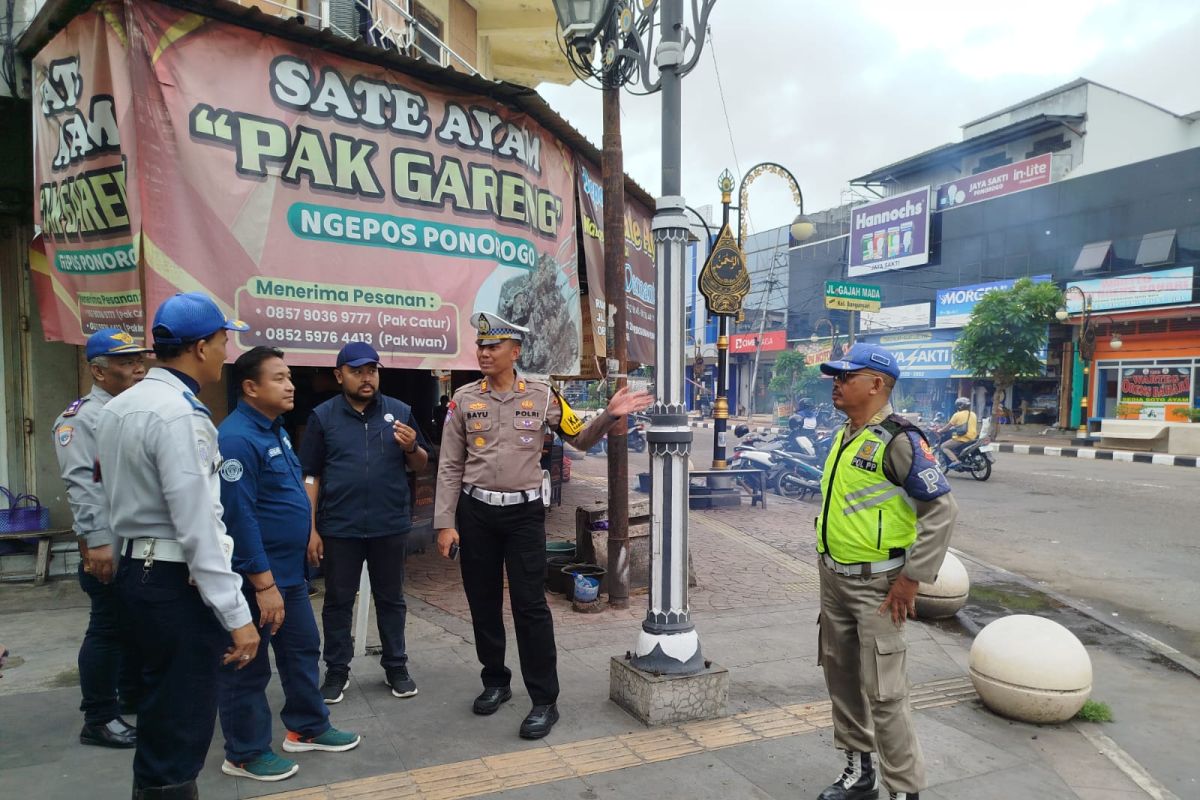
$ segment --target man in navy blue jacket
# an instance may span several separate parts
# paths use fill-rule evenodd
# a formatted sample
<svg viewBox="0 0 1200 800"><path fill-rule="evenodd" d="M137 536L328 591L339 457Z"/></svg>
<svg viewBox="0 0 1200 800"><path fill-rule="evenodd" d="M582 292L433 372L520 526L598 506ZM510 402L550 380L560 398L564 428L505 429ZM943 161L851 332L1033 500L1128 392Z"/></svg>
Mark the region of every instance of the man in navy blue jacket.
<svg viewBox="0 0 1200 800"><path fill-rule="evenodd" d="M408 404L380 393L379 354L366 342L350 342L338 353L335 374L343 393L319 405L311 414L302 442L300 459L306 490L314 509L308 551L310 564L321 564L325 578L325 598L322 615L326 674L321 690L326 704L341 702L348 684L352 654L351 617L363 563L367 563L376 610L386 682L395 697L405 698L417 695L417 688L408 671L404 634L406 613L403 584L407 534L411 527L412 503L405 470L417 472L426 467L428 448Z"/></svg>
<svg viewBox="0 0 1200 800"><path fill-rule="evenodd" d="M292 776L300 765L271 751L271 713L265 693L272 672L265 650L271 643L286 701L280 715L288 731L281 747L288 752L350 750L359 744L360 736L332 728L318 685L319 637L305 582L305 560L311 522L310 504L302 483L300 464L280 417L294 406L294 388L281 350L257 346L237 359L232 374L242 396L236 409L219 427L221 496L227 533L234 539L233 568L244 576L243 589L253 617L262 629L258 656L241 671L225 666L219 675L218 698L226 758L221 770L227 774L262 781L277 781Z"/></svg>

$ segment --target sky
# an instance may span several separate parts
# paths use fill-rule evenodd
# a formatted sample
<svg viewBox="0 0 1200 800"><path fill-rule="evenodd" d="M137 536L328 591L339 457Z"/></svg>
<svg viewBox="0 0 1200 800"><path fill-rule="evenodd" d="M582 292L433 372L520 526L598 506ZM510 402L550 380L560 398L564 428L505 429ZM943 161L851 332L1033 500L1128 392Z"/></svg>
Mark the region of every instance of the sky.
<svg viewBox="0 0 1200 800"><path fill-rule="evenodd" d="M696 68L683 81L683 192L689 206L718 205L717 175L726 167L739 177L759 162L775 161L790 169L800 184L808 212L850 201L849 181L879 167L960 138L962 124L1083 76L1182 115L1200 110L1200 0L1008 0L1004 3L951 0L718 0L709 22L710 34ZM637 96L622 94L622 134L626 173L655 196L660 188L660 97ZM601 93L579 82L568 87L544 84L538 89L555 109L596 144L601 141ZM752 233L790 223L797 210L783 181L767 174L753 182L749 202Z"/></svg>

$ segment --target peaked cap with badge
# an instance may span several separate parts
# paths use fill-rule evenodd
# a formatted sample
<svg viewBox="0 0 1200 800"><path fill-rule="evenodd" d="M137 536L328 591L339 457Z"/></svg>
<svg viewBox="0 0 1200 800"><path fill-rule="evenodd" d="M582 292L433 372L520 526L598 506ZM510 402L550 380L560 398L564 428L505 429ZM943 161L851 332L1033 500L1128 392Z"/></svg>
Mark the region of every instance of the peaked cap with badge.
<svg viewBox="0 0 1200 800"><path fill-rule="evenodd" d="M88 337L85 350L87 361L104 356L113 356L145 354L151 351L137 343L135 339L128 333L118 328L113 327L100 329Z"/></svg>
<svg viewBox="0 0 1200 800"><path fill-rule="evenodd" d="M505 340L523 341L526 334L530 332L528 328L514 324L496 315L486 312L476 312L470 319L470 323L477 330L476 343L480 345L493 345Z"/></svg>

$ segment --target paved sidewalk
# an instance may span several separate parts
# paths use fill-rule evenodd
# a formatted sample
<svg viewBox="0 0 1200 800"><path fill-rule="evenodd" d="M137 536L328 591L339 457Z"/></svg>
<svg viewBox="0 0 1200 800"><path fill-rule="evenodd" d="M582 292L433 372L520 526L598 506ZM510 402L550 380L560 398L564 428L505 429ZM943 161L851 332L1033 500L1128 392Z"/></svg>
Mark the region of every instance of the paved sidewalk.
<svg viewBox="0 0 1200 800"><path fill-rule="evenodd" d="M728 718L648 731L608 700L608 659L622 656L634 643L644 611L644 595L635 595L628 610L579 615L559 596L550 595L559 645L563 719L546 740L526 743L515 732L530 702L516 675L513 701L489 718L472 715L469 702L478 690L478 667L456 565L427 552L409 560L409 663L421 693L408 701L391 697L375 656L356 659L346 701L332 708L335 725L364 733L361 748L344 754L300 754L301 772L280 784L265 784L222 776L219 729L200 785L204 798L250 797L273 793L296 798L606 798L610 797L813 798L841 769L832 745L828 704L816 656L817 577L810 532L817 505L773 498L769 507L691 513L690 537L699 584L690 600L706 656L732 671ZM1000 719L981 707L965 674L972 630L1008 610L995 604L1013 591L985 566L967 562L978 587L992 587L956 621L911 625L909 669L931 783L925 798L1075 798L1200 797L1194 766L1194 742L1200 740L1200 695L1195 677L1169 669L1130 639L1054 602L1039 608L1078 632L1094 658L1096 698L1113 704L1118 722L1107 726L1032 726ZM80 746L77 675L72 664L86 618L84 596L71 582L58 581L43 587L0 585L0 638L15 658L0 676L0 795L10 798L128 798L130 753ZM576 458L562 507L553 509L548 528L557 539L573 537L575 507L603 497L603 458ZM269 692L276 713L283 702L276 682Z"/></svg>

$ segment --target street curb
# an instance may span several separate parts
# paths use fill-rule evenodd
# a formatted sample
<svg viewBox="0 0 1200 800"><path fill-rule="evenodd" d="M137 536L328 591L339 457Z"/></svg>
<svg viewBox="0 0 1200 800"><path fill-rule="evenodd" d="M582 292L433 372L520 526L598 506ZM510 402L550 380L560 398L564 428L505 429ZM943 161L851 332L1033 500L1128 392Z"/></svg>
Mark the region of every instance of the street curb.
<svg viewBox="0 0 1200 800"><path fill-rule="evenodd" d="M1016 454L1058 456L1062 457L1150 464L1196 468L1200 465L1200 458L1193 456L1183 456L1137 451L1124 451L1090 448L996 443L1000 452Z"/></svg>
<svg viewBox="0 0 1200 800"><path fill-rule="evenodd" d="M950 552L983 568L998 573L1006 579L1049 597L1059 603L1133 640L1143 648L1162 658L1171 662L1180 669L1200 679L1200 662L1165 643L1140 631L1113 621L1111 617L1078 600L1062 594L1020 574L995 565L951 547Z"/></svg>

